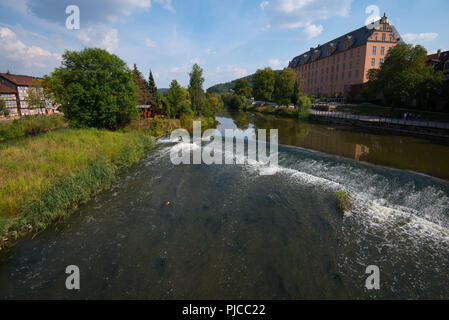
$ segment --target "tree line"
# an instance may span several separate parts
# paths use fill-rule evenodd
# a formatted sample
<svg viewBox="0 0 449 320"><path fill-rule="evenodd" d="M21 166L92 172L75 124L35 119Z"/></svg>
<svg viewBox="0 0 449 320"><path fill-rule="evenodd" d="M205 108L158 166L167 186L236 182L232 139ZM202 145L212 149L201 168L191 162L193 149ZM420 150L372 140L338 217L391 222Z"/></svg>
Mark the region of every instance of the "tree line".
<svg viewBox="0 0 449 320"><path fill-rule="evenodd" d="M305 104L310 105L310 98L301 93L301 82L294 70L287 68L277 72L268 67L266 68L257 70L253 77L253 87L251 87L249 82L245 79L238 79L232 92L223 95L224 104L232 108L239 109L244 108L249 99L253 98L257 101L270 102L274 102L280 106L293 106L298 109Z"/></svg>
<svg viewBox="0 0 449 320"><path fill-rule="evenodd" d="M214 115L223 104L219 95L213 94L206 94L203 89L204 78L202 69L196 64L192 68L188 89L183 88L177 81L173 80L169 90L163 95L158 92L151 70L147 81L136 66L131 71L124 61L117 56L102 49L94 48L87 48L81 51L67 51L63 54L61 66L45 77L42 85L50 98L59 105L66 118L72 127L93 127L114 130L125 127L138 116L137 105L148 105L162 109L168 118L179 117L183 115L209 117Z"/></svg>

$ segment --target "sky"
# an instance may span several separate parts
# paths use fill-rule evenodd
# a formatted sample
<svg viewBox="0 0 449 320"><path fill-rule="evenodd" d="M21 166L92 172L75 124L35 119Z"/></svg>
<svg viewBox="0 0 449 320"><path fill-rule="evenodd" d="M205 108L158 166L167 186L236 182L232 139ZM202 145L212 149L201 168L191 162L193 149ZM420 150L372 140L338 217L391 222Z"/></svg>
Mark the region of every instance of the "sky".
<svg viewBox="0 0 449 320"><path fill-rule="evenodd" d="M195 62L204 69L205 89L215 84L229 81L254 73L257 69L269 66L275 69L287 67L290 60L308 50L361 27L367 23L367 19L380 16L385 13L408 43L421 44L431 53L441 49L449 49L449 22L447 18L449 4L448 0L435 0L431 2L420 0L370 1L358 0L0 0L0 72L40 76L51 73L61 62L61 56L65 50L80 50L86 47L101 47L122 58L131 69L135 63L146 78L151 68L158 88L166 88L174 78L184 86L188 85L188 74ZM79 7L80 29L67 29L66 22L71 14L66 14L66 9L71 4Z"/></svg>

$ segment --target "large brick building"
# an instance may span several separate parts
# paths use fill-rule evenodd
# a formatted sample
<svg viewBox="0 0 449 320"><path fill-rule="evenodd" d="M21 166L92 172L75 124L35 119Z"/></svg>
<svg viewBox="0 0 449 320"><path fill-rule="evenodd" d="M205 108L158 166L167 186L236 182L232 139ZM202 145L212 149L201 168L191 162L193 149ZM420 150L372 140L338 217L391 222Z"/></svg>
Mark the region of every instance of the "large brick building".
<svg viewBox="0 0 449 320"><path fill-rule="evenodd" d="M367 74L370 69L377 68L382 64L390 48L404 41L394 26L390 24L385 14L383 18L373 25L363 27L310 50L295 58L290 62L289 67L294 69L303 83L302 89L303 93L311 95L342 96L347 97L357 95L362 87L368 80Z"/></svg>

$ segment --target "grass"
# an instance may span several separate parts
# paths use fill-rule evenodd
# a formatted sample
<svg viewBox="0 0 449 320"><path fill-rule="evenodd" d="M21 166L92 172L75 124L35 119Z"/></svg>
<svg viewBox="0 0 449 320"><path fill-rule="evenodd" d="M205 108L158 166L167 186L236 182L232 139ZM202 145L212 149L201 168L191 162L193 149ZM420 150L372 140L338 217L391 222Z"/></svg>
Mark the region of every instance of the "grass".
<svg viewBox="0 0 449 320"><path fill-rule="evenodd" d="M350 210L351 205L350 198L348 194L348 193L343 190L339 190L336 194L337 199L338 203L338 208L340 212L340 213L344 214L346 212Z"/></svg>
<svg viewBox="0 0 449 320"><path fill-rule="evenodd" d="M3 142L0 146L0 213L0 248L6 246L19 237L31 232L42 230L52 223L66 216L78 205L89 200L94 194L109 186L116 178L119 169L133 164L139 161L144 154L146 149L152 145L151 136L138 132L114 132L92 129L63 129L33 137Z"/></svg>
<svg viewBox="0 0 449 320"><path fill-rule="evenodd" d="M33 136L58 129L67 127L67 124L62 115L49 115L51 116L41 115L43 116L31 117L25 117L18 119L16 119L10 122L0 123L0 141L4 141L13 139L22 138L29 136Z"/></svg>

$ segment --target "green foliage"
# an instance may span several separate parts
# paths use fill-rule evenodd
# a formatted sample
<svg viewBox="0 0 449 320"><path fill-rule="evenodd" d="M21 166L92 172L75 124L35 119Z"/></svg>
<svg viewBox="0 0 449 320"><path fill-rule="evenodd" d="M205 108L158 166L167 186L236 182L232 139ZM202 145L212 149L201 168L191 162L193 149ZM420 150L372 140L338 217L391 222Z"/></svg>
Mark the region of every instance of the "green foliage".
<svg viewBox="0 0 449 320"><path fill-rule="evenodd" d="M293 93L291 99L291 103L296 107L298 105L298 101L301 94L299 89L299 85L298 81L295 81L294 86Z"/></svg>
<svg viewBox="0 0 449 320"><path fill-rule="evenodd" d="M218 84L213 86L208 89L207 88L207 92L221 94L228 93L232 90L234 90L236 85L239 80L247 80L251 88L253 87L253 81L254 75L251 75L240 79L234 80L230 82Z"/></svg>
<svg viewBox="0 0 449 320"><path fill-rule="evenodd" d="M308 113L312 105L311 99L307 96L304 95L299 97L296 105L298 106L300 112L304 113Z"/></svg>
<svg viewBox="0 0 449 320"><path fill-rule="evenodd" d="M251 88L249 83L248 80L243 79L239 79L236 83L234 89L235 94L246 97L246 98L250 99L252 96L252 88Z"/></svg>
<svg viewBox="0 0 449 320"><path fill-rule="evenodd" d="M27 117L22 117L22 118L13 120L12 122L0 124L0 140L9 140L18 138L22 138L28 136L32 136L57 129L63 128L67 126L67 124L64 119L62 115L51 115L49 116Z"/></svg>
<svg viewBox="0 0 449 320"><path fill-rule="evenodd" d="M133 81L135 84L137 88L137 104L140 105L148 105L150 101L150 96L148 88L148 85L142 74L137 68L136 64L134 64L133 73Z"/></svg>
<svg viewBox="0 0 449 320"><path fill-rule="evenodd" d="M192 108L195 113L199 114L199 112L202 108L203 100L204 96L203 85L205 79L203 77L203 69L201 69L197 63L193 65L191 73L189 74L190 78L189 86L188 90L189 90Z"/></svg>
<svg viewBox="0 0 449 320"><path fill-rule="evenodd" d="M338 208L340 212L344 214L346 212L351 209L351 202L348 193L343 190L339 190L336 194L337 199L338 203Z"/></svg>
<svg viewBox="0 0 449 320"><path fill-rule="evenodd" d="M258 70L254 76L254 96L256 100L267 101L271 101L272 96L274 91L276 79L276 73L270 68L266 68L262 70Z"/></svg>
<svg viewBox="0 0 449 320"><path fill-rule="evenodd" d="M2 99L0 99L0 114L4 115L5 117L9 116L10 113L8 107L7 109L6 104L4 100Z"/></svg>
<svg viewBox="0 0 449 320"><path fill-rule="evenodd" d="M0 248L4 239L13 240L16 234L21 235L46 228L51 223L65 216L80 204L90 199L92 195L104 188L108 188L114 180L119 169L130 165L139 161L144 154L146 149L152 145L151 138L146 135L134 132L125 133L85 129L79 130L67 129L48 133L37 137L28 138L20 143L12 143L0 149L0 169L2 173L0 180L1 187L0 192Z"/></svg>
<svg viewBox="0 0 449 320"><path fill-rule="evenodd" d="M50 76L45 76L44 85L53 95L57 103L61 104L63 113L73 127L87 127L104 128L114 130L126 126L137 114L136 104L137 100L137 90L133 80L133 73L127 67L125 62L116 56L105 51L107 50L87 48L80 52L72 51L66 51L63 55L62 67L56 69Z"/></svg>
<svg viewBox="0 0 449 320"><path fill-rule="evenodd" d="M153 75L151 70L150 69L149 79L147 84L148 88L148 92L149 98L148 103L149 101L149 105L155 106L159 106L158 91L157 87L155 83Z"/></svg>
<svg viewBox="0 0 449 320"><path fill-rule="evenodd" d="M276 78L274 94L274 98L277 104L286 106L290 105L295 88L296 78L296 74L293 70L289 68L285 68L284 70L280 71Z"/></svg>
<svg viewBox="0 0 449 320"><path fill-rule="evenodd" d="M239 110L243 109L246 105L246 97L242 96L233 93L223 94L222 98L225 106L232 109Z"/></svg>
<svg viewBox="0 0 449 320"><path fill-rule="evenodd" d="M45 108L45 97L43 89L41 84L39 80L34 79L31 86L27 89L27 93L28 107L31 109L39 109Z"/></svg>
<svg viewBox="0 0 449 320"><path fill-rule="evenodd" d="M391 49L380 69L371 69L368 74L369 78L368 87L369 91L374 94L383 93L385 101L388 106L400 106L412 99L417 99L418 104L424 107L429 107L429 95L437 92L441 90L442 82L442 72L436 70L431 66L426 66L427 56L427 51L422 46L418 45L417 46L401 44L396 46Z"/></svg>

